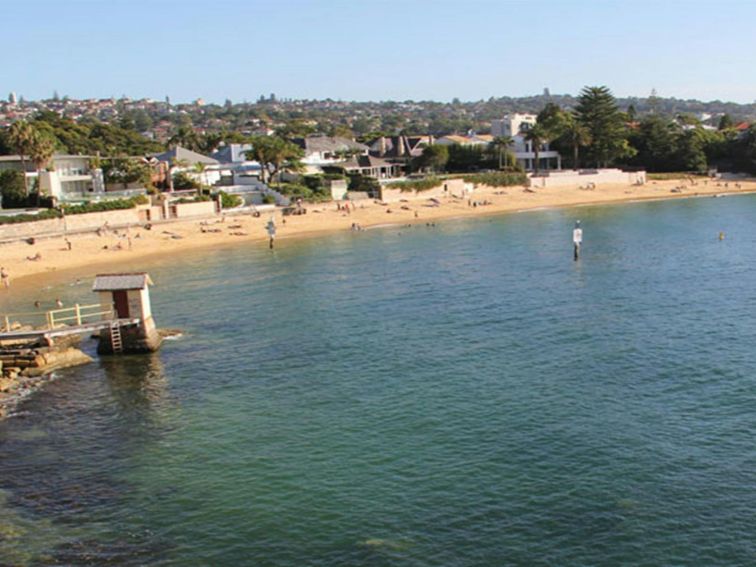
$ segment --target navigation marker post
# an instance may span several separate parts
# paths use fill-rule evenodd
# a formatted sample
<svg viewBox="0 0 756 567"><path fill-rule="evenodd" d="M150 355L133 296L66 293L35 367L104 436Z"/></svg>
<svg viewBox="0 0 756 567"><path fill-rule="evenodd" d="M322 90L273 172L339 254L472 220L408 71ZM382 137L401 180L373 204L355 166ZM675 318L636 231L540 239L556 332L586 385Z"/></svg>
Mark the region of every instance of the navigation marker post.
<svg viewBox="0 0 756 567"><path fill-rule="evenodd" d="M575 261L579 260L582 241L582 229L580 225L580 220L577 220L573 232L574 256Z"/></svg>

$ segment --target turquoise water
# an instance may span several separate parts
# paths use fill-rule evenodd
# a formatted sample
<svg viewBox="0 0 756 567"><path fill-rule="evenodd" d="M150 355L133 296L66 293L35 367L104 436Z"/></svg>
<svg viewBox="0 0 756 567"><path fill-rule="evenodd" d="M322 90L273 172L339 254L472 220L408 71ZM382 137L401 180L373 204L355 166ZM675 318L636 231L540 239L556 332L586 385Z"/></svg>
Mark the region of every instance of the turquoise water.
<svg viewBox="0 0 756 567"><path fill-rule="evenodd" d="M194 254L167 267L147 265L154 279L153 308L160 326L182 328L187 334L154 356L108 359L68 372L22 406L20 415L0 425L0 564L127 565L428 565L753 565L756 561L756 293L756 197L745 196L541 212L294 241L281 241L273 254L256 244ZM581 262L573 263L570 238L575 217L584 221L584 250ZM63 286L51 292L72 300L89 296L86 286Z"/></svg>

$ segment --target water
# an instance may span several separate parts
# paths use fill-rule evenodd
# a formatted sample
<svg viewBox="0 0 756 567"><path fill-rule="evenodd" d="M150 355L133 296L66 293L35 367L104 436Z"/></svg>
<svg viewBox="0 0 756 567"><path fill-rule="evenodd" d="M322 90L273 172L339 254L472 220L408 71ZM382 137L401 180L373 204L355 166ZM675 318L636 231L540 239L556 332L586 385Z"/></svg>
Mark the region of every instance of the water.
<svg viewBox="0 0 756 567"><path fill-rule="evenodd" d="M273 255L258 244L193 254L166 267L147 263L154 280L153 307L160 326L182 328L187 334L153 356L101 360L87 367L69 370L23 406L21 416L0 423L0 564L131 565L620 565L753 565L756 561L756 326L754 322L756 259L755 196L552 211L331 236L301 241L282 241ZM572 262L570 238L573 219L581 217L585 232L583 258ZM72 300L88 296L86 286L62 286L54 292Z"/></svg>

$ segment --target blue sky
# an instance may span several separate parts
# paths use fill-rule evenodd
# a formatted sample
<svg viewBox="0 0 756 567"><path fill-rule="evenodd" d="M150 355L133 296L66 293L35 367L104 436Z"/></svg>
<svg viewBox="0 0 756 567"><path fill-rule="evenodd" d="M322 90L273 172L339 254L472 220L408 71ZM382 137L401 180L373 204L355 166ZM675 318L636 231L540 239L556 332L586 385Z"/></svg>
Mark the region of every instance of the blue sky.
<svg viewBox="0 0 756 567"><path fill-rule="evenodd" d="M452 100L476 100L493 96L538 94L547 86L552 93L577 93L583 85L606 84L619 96L647 96L654 87L660 96L752 102L756 99L756 35L752 31L756 16L756 0L683 1L489 0L320 1L310 0L26 0L22 2L0 1L5 50L0 69L0 89L33 99L51 96L53 90L77 98L119 96L162 98L167 95L175 102L201 98L213 102L254 100L262 93L276 93L279 97L357 100Z"/></svg>

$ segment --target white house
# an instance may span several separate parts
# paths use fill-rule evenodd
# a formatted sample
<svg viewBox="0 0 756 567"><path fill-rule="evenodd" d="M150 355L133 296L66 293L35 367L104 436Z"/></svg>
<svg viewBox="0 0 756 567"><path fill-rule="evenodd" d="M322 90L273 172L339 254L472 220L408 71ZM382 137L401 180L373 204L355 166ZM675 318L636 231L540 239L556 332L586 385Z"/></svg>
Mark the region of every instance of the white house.
<svg viewBox="0 0 756 567"><path fill-rule="evenodd" d="M525 139L525 133L536 124L537 116L534 114L515 113L506 115L501 119L492 121L491 128L491 134L495 137L512 137L513 143L510 148L518 162L524 169L529 171L534 169L535 154L531 143ZM558 152L550 149L548 143L541 145L539 153L539 170L561 169L561 157Z"/></svg>
<svg viewBox="0 0 756 567"><path fill-rule="evenodd" d="M304 150L304 157L301 161L305 167L305 173L322 173L322 166L332 165L342 162L350 157L367 156L369 151L368 146L343 137L312 136L305 138L300 138L293 141Z"/></svg>
<svg viewBox="0 0 756 567"><path fill-rule="evenodd" d="M38 173L27 156L25 175L31 180L37 179L42 193L54 197L60 201L79 200L85 198L101 196L105 194L105 190L102 169L91 167L92 156L55 154L50 161L50 167L43 170ZM17 155L0 156L0 169L12 169L23 172L21 157Z"/></svg>

